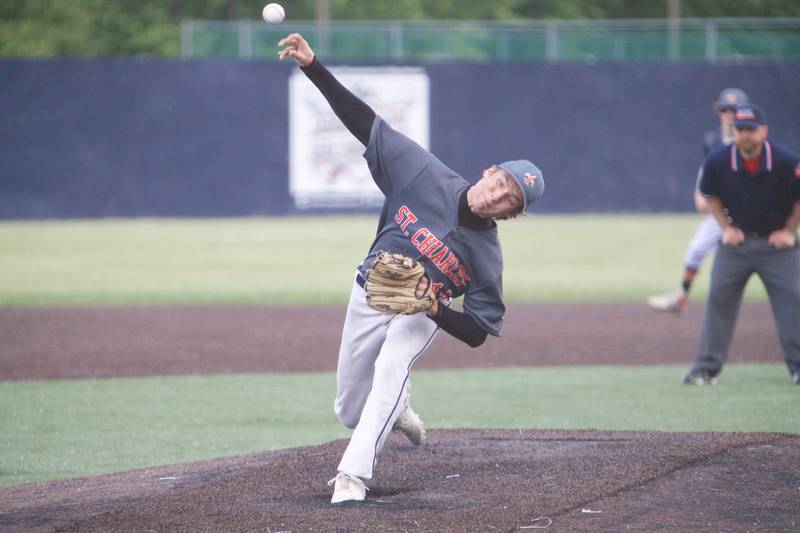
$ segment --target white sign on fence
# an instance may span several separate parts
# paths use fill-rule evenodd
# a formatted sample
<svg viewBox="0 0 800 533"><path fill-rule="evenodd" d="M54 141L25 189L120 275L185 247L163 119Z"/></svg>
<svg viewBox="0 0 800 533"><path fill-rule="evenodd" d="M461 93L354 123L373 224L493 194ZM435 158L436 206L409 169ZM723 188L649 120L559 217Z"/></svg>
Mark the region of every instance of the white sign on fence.
<svg viewBox="0 0 800 533"><path fill-rule="evenodd" d="M298 208L381 206L384 196L373 182L363 156L364 148L343 125L319 91L302 72L296 71L289 79L290 170L290 192ZM336 78L346 87L369 105L395 129L405 134L425 148L429 148L429 78L423 69L394 67L378 68L343 67L330 69Z"/></svg>

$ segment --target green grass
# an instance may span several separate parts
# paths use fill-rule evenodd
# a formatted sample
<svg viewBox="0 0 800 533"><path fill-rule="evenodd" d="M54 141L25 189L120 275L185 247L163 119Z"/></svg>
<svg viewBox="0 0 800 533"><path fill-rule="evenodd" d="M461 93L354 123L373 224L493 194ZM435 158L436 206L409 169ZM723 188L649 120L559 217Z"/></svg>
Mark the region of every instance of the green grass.
<svg viewBox="0 0 800 533"><path fill-rule="evenodd" d="M90 380L0 381L0 485L85 475L319 443L350 436L331 413L335 379L332 373L223 375ZM798 386L792 384L782 364L729 364L718 386L690 387L679 384L686 366L520 368L492 370L422 371L414 372L413 403L430 428L539 428L683 431L755 431L800 433L800 412L796 409Z"/></svg>
<svg viewBox="0 0 800 533"><path fill-rule="evenodd" d="M0 381L0 427L4 427L0 440L0 482L5 484L31 480L67 477L245 453L321 442L347 435L343 429L337 428L331 411L333 386L331 374L304 374L228 375L80 380Z"/></svg>
<svg viewBox="0 0 800 533"><path fill-rule="evenodd" d="M377 216L225 219L159 219L11 222L0 223L0 305L113 305L142 304L346 302L355 266L364 256L374 236ZM533 216L499 224L505 259L504 288L507 301L640 301L648 295L677 287L680 279L684 249L701 219L693 215L583 215L575 216ZM711 262L709 257L695 285L693 299L704 299ZM748 286L747 299L766 299L762 283L755 281Z"/></svg>

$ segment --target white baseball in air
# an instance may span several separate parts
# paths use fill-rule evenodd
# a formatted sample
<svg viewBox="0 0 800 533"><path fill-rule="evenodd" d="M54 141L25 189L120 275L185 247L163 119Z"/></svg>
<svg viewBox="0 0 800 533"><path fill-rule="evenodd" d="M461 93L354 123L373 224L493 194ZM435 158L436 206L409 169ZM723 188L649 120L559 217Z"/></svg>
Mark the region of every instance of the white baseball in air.
<svg viewBox="0 0 800 533"><path fill-rule="evenodd" d="M280 4L276 3L269 3L263 8L262 12L262 16L265 21L272 24L278 24L283 21L285 17L285 13L284 9Z"/></svg>

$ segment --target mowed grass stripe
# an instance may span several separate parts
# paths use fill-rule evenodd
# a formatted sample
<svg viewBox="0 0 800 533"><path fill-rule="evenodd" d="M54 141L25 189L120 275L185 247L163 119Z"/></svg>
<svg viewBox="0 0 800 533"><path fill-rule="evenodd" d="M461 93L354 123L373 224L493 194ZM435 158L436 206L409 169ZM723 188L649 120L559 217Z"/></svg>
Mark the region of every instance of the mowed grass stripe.
<svg viewBox="0 0 800 533"><path fill-rule="evenodd" d="M319 443L350 436L331 412L336 379L332 373L221 375L89 380L0 381L0 485L94 474ZM543 428L621 430L777 432L800 433L800 413L796 408L798 386L791 383L783 364L735 364L727 365L718 386L690 387L679 384L687 365L626 367L606 366L418 371L413 372L413 401L429 428Z"/></svg>
<svg viewBox="0 0 800 533"><path fill-rule="evenodd" d="M363 258L374 236L377 216L301 217L214 219L123 219L0 223L0 305L109 305L346 302L356 263ZM499 223L505 261L504 292L509 302L554 301L642 301L647 295L675 288L680 281L684 249L701 219L694 215L537 215ZM711 263L709 257L696 282L693 299L705 297ZM747 299L765 300L763 285L756 280L748 287Z"/></svg>

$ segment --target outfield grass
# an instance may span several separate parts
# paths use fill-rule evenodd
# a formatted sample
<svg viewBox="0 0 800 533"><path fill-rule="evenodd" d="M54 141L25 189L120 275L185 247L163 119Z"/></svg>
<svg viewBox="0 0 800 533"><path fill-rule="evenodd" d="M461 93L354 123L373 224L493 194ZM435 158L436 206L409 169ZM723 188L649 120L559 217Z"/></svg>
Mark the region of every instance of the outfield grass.
<svg viewBox="0 0 800 533"><path fill-rule="evenodd" d="M86 380L0 381L0 485L86 475L318 443L350 436L331 412L336 377L331 373L223 375ZM685 365L627 367L603 366L413 372L413 402L429 428L539 428L683 431L754 431L800 433L800 412L796 409L798 387L791 382L783 364L729 364L718 386L692 387L679 384Z"/></svg>
<svg viewBox="0 0 800 533"><path fill-rule="evenodd" d="M349 293L349 279L371 243L376 225L376 216L338 216L229 219L156 219L12 222L0 222L0 305L92 305L226 303L280 303L345 302ZM534 216L499 224L505 259L504 286L507 301L640 301L648 295L676 287L680 281L684 249L701 218L693 215L604 215ZM694 299L705 298L710 259L695 284ZM749 284L747 299L766 299L762 283L755 281Z"/></svg>

